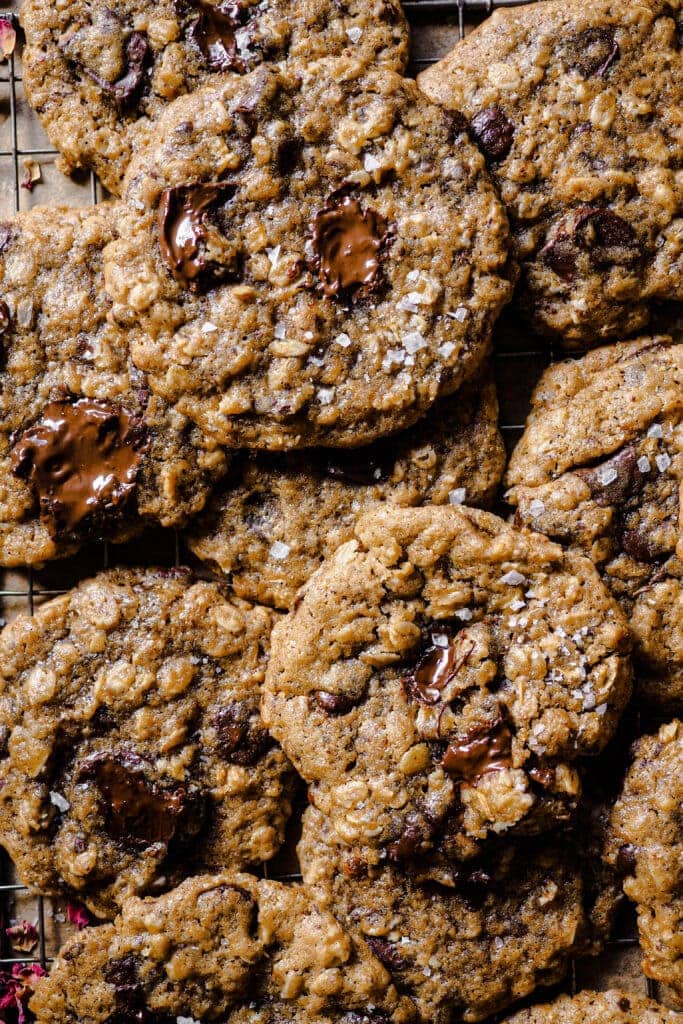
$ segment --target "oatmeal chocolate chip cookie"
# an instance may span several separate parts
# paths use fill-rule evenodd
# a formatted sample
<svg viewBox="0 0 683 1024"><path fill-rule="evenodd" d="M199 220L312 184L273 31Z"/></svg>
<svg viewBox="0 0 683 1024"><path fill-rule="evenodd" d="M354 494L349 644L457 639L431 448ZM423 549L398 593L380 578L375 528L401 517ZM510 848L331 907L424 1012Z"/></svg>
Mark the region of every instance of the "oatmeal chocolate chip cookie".
<svg viewBox="0 0 683 1024"><path fill-rule="evenodd" d="M611 813L612 838L609 860L624 876L624 891L638 905L638 922L641 945L644 951L643 970L651 977L667 984L683 1005L683 722L674 721L662 726L657 735L641 738L634 746L634 761L627 776L623 792Z"/></svg>
<svg viewBox="0 0 683 1024"><path fill-rule="evenodd" d="M458 862L476 853L482 841L498 835L541 830L570 817L580 789L574 761L580 756L597 753L612 735L631 690L627 623L589 562L528 531L518 531L489 513L461 508L402 509L384 505L358 519L355 539L341 546L302 588L292 613L275 628L262 708L264 719L311 787L310 801L331 818L335 832L365 860L413 861L439 881L458 870Z"/></svg>
<svg viewBox="0 0 683 1024"><path fill-rule="evenodd" d="M415 427L362 449L312 449L286 454L245 453L224 487L190 531L188 542L192 552L229 574L232 586L241 597L289 609L300 586L311 576L322 560L353 536L353 525L359 514L378 500L400 505L459 503L487 506L492 500L505 465L505 451L497 423L498 409L494 383L487 375L442 401Z"/></svg>
<svg viewBox="0 0 683 1024"><path fill-rule="evenodd" d="M572 997L564 995L549 1003L525 1009L506 1020L505 1024L680 1024L680 1015L656 1002L630 992L615 990L597 992L585 990Z"/></svg>
<svg viewBox="0 0 683 1024"><path fill-rule="evenodd" d="M271 858L280 845L289 812L293 775L284 755L265 730L259 716L260 691L268 654L274 612L225 596L216 584L194 581L188 570L116 570L102 573L38 609L34 617L18 616L0 635L0 842L9 852L23 881L42 893L75 895L101 917L112 916L127 896L162 890L197 868L239 867Z"/></svg>
<svg viewBox="0 0 683 1024"><path fill-rule="evenodd" d="M635 332L648 322L653 300L683 300L683 140L680 131L683 66L680 47L679 0L550 0L519 10L497 12L440 62L422 73L418 82L432 101L465 113L499 186L510 217L515 246L522 270L519 303L538 333L559 337L571 348Z"/></svg>
<svg viewBox="0 0 683 1024"><path fill-rule="evenodd" d="M313 807L305 811L303 834L298 850L305 881L322 904L329 907L356 935L362 936L389 971L398 988L414 997L423 1020L441 1024L462 1020L477 1021L529 994L539 986L552 984L565 975L572 957L598 952L608 934L612 913L604 914L604 894L593 889L580 852L566 839L516 844L505 842L485 857L463 867L458 876L447 885L423 884L416 873L389 862L369 869L337 837L329 821ZM614 891L607 900L614 909Z"/></svg>
<svg viewBox="0 0 683 1024"><path fill-rule="evenodd" d="M683 700L683 637L680 626L683 597L680 490L683 473L683 346L665 337L645 338L597 350L580 360L558 364L547 371L536 388L525 432L512 456L507 474L508 500L516 507L515 522L525 525L591 557L630 620L638 666L637 683L642 694L659 705L677 707Z"/></svg>
<svg viewBox="0 0 683 1024"><path fill-rule="evenodd" d="M226 455L188 420L148 391L144 375L130 366L126 338L108 319L111 302L103 288L102 248L112 239L112 205L87 209L37 208L0 224L0 565L34 564L75 551L84 541L96 539L126 540L148 522L159 522L166 526L180 526L190 514L200 511L214 482L227 470Z"/></svg>
<svg viewBox="0 0 683 1024"><path fill-rule="evenodd" d="M73 0L59 5L47 0L24 0L21 17L26 36L22 67L27 96L54 145L62 152L65 169L85 167L95 170L111 193L118 195L130 158L146 141L154 120L176 96L192 91L223 72L246 73L265 61L276 62L290 57L306 61L344 53L365 65L377 61L401 72L408 60L408 29L398 0L245 0L122 0L114 6L106 0Z"/></svg>
<svg viewBox="0 0 683 1024"><path fill-rule="evenodd" d="M354 939L328 911L318 907L304 888L232 873L187 879L175 890L156 898L131 898L113 923L81 932L65 945L46 978L40 982L30 1005L38 1024L112 1024L131 1020L145 1024L174 1024L181 1020L211 1020L226 1024L275 1024L286 1021L315 1024L407 1024L415 1015L410 999L398 995L386 970L362 940Z"/></svg>
<svg viewBox="0 0 683 1024"><path fill-rule="evenodd" d="M476 371L489 350L492 325L510 294L507 222L480 155L457 120L429 105L412 83L385 69L365 70L360 63L341 59L279 70L264 67L245 77L232 76L178 101L162 116L150 147L131 164L120 220L120 238L107 251L107 277L117 321L131 330L134 359L157 391L219 440L232 446L280 449L318 444L355 447L415 422L442 395L453 392Z"/></svg>

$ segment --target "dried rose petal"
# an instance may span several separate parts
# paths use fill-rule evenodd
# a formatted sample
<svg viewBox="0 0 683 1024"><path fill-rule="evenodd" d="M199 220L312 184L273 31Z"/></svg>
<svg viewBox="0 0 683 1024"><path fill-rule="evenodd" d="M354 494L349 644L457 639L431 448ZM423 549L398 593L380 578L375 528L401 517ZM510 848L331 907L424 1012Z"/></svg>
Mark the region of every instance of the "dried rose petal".
<svg viewBox="0 0 683 1024"><path fill-rule="evenodd" d="M16 1009L18 1024L27 1024L30 1018L27 1014L27 1005L34 991L36 980L46 975L46 971L37 963L26 964L18 963L13 965L10 973L0 971L0 1010Z"/></svg>
<svg viewBox="0 0 683 1024"><path fill-rule="evenodd" d="M16 44L16 31L11 18L4 17L0 19L0 60L7 60L14 52Z"/></svg>
<svg viewBox="0 0 683 1024"><path fill-rule="evenodd" d="M32 193L36 184L42 180L42 174L40 165L36 162L27 158L23 162L25 172L21 187Z"/></svg>
<svg viewBox="0 0 683 1024"><path fill-rule="evenodd" d="M22 920L14 925L6 928L5 931L14 949L23 952L29 953L34 950L38 942L39 937L37 929L35 925L25 920Z"/></svg>
<svg viewBox="0 0 683 1024"><path fill-rule="evenodd" d="M69 902L67 905L67 918L70 923L75 925L80 930L91 924L91 918L89 913L86 908L79 904Z"/></svg>

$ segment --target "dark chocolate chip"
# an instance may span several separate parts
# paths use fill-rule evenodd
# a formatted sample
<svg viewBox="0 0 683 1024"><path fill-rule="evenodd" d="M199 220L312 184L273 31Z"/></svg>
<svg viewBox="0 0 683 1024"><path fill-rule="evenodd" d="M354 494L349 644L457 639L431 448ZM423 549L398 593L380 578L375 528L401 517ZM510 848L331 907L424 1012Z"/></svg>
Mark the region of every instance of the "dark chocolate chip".
<svg viewBox="0 0 683 1024"><path fill-rule="evenodd" d="M493 724L476 726L469 730L464 735L451 738L442 762L443 767L452 775L469 782L475 782L484 775L507 768L511 766L511 750L512 732L502 718L498 718Z"/></svg>
<svg viewBox="0 0 683 1024"><path fill-rule="evenodd" d="M477 868L470 870L462 870L455 873L455 882L458 892L470 906L476 908L481 907L494 887L494 880L491 874L483 868Z"/></svg>
<svg viewBox="0 0 683 1024"><path fill-rule="evenodd" d="M638 458L634 445L627 445L613 456L598 466L591 468L574 470L575 475L581 478L587 485L593 499L601 508L612 505L620 506L630 497L638 494L643 488L648 478L648 474L642 474L638 468Z"/></svg>
<svg viewBox="0 0 683 1024"><path fill-rule="evenodd" d="M630 843L619 847L616 859L616 868L620 875L624 877L635 874L637 863L635 849Z"/></svg>
<svg viewBox="0 0 683 1024"><path fill-rule="evenodd" d="M399 954L395 943L378 937L366 936L365 940L376 957L387 967L391 970L401 970L410 966L408 961Z"/></svg>
<svg viewBox="0 0 683 1024"><path fill-rule="evenodd" d="M125 50L125 60L126 70L123 76L114 82L110 82L83 66L85 72L103 91L114 99L120 114L130 113L138 104L147 75L147 69L151 55L151 51L146 35L140 32L132 32L127 40Z"/></svg>
<svg viewBox="0 0 683 1024"><path fill-rule="evenodd" d="M313 697L320 708L328 714L333 715L340 715L348 713L353 707L357 705L359 699L355 695L335 694L323 690L313 691Z"/></svg>
<svg viewBox="0 0 683 1024"><path fill-rule="evenodd" d="M631 1003L629 999L625 996L620 996L617 1001L620 1010L626 1013L630 1012L631 1008Z"/></svg>
<svg viewBox="0 0 683 1024"><path fill-rule="evenodd" d="M573 238L578 247L589 253L591 261L597 265L630 265L641 259L642 251L634 230L624 219L607 208L599 207L583 207L576 211L574 223Z"/></svg>
<svg viewBox="0 0 683 1024"><path fill-rule="evenodd" d="M0 300L0 339L4 334L10 325L10 321L11 321L9 309L6 303L2 300Z"/></svg>
<svg viewBox="0 0 683 1024"><path fill-rule="evenodd" d="M38 421L13 440L11 462L12 472L29 484L39 502L41 517L53 535L76 530L94 536L105 533L113 518L121 513L132 499L147 443L146 432L136 417L124 408L105 400L83 398L73 401L49 402Z"/></svg>
<svg viewBox="0 0 683 1024"><path fill-rule="evenodd" d="M130 954L120 959L110 961L103 967L103 975L106 982L115 988L117 996L121 995L128 996L139 991L141 987L139 975L140 961L134 955Z"/></svg>
<svg viewBox="0 0 683 1024"><path fill-rule="evenodd" d="M0 759L6 759L9 753L9 746L10 730L5 724L0 727Z"/></svg>
<svg viewBox="0 0 683 1024"><path fill-rule="evenodd" d="M434 629L431 635L431 643L420 657L412 673L403 680L404 687L409 696L421 703L428 705L438 704L442 691L465 663L473 648L472 640L468 641L464 631L451 637L444 629Z"/></svg>
<svg viewBox="0 0 683 1024"><path fill-rule="evenodd" d="M620 53L613 28L591 27L571 37L565 46L570 66L577 69L584 78L604 75L614 62L618 59Z"/></svg>
<svg viewBox="0 0 683 1024"><path fill-rule="evenodd" d="M169 844L189 818L192 830L199 830L202 814L198 794L189 792L187 787L176 783L166 789L146 777L147 762L131 751L121 750L109 753L105 752L93 754L81 763L77 773L77 781L93 782L99 792L107 832L112 838L136 845Z"/></svg>
<svg viewBox="0 0 683 1024"><path fill-rule="evenodd" d="M187 37L201 55L210 70L221 73L230 71L242 73L246 70L246 66L238 51L236 31L245 21L245 9L242 3L231 0L218 4L214 4L203 0L187 0L186 5L197 11L198 15L187 27Z"/></svg>
<svg viewBox="0 0 683 1024"><path fill-rule="evenodd" d="M650 564L665 556L666 552L661 550L653 537L649 536L640 529L629 529L622 532L621 545L625 553L638 561Z"/></svg>
<svg viewBox="0 0 683 1024"><path fill-rule="evenodd" d="M530 769L528 773L531 780L544 789L550 789L555 785L556 779L556 769L550 766L540 767L537 766Z"/></svg>
<svg viewBox="0 0 683 1024"><path fill-rule="evenodd" d="M400 836L387 847L387 854L390 860L394 862L399 863L413 858L423 844L425 839L424 829L418 824L409 822L405 826Z"/></svg>
<svg viewBox="0 0 683 1024"><path fill-rule="evenodd" d="M216 716L215 724L220 754L229 762L245 766L253 766L274 743L266 729L259 725L257 713L253 706L244 700L220 709Z"/></svg>
<svg viewBox="0 0 683 1024"><path fill-rule="evenodd" d="M507 156L511 148L514 136L514 125L500 108L495 105L479 112L473 117L471 122L473 134L484 153L492 160L499 160Z"/></svg>
<svg viewBox="0 0 683 1024"><path fill-rule="evenodd" d="M363 210L359 201L348 194L334 193L327 201L325 205L315 216L310 226L314 256L311 265L318 278L323 292L328 296L348 296L355 293L367 293L378 287L381 281L381 261L393 237L393 231L384 217L370 208Z"/></svg>
<svg viewBox="0 0 683 1024"><path fill-rule="evenodd" d="M576 271L577 250L571 238L565 233L561 233L552 241L547 244L540 252L540 259L556 274L565 281L573 281Z"/></svg>
<svg viewBox="0 0 683 1024"><path fill-rule="evenodd" d="M226 183L217 182L180 185L167 189L162 193L158 214L159 245L164 260L176 279L182 284L195 292L227 277L236 271L234 258L226 264L212 255L212 250L223 251L222 237L218 228L210 219L220 213L220 209L234 194L236 186Z"/></svg>

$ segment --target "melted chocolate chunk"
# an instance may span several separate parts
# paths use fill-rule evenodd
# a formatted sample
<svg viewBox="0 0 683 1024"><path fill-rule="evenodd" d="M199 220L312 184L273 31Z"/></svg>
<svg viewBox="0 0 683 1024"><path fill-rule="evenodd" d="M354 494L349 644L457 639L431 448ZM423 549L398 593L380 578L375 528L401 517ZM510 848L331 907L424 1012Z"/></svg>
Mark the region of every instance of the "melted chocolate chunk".
<svg viewBox="0 0 683 1024"><path fill-rule="evenodd" d="M368 292L379 285L381 276L381 262L392 236L392 231L385 218L372 209L363 210L358 200L347 194L336 193L330 197L323 208L315 216L311 226L314 255L312 264L324 294L331 297L350 294L361 291Z"/></svg>
<svg viewBox="0 0 683 1024"><path fill-rule="evenodd" d="M388 940L376 937L366 936L366 942L376 957L387 967L391 970L401 970L409 967L409 962L399 954L396 944Z"/></svg>
<svg viewBox="0 0 683 1024"><path fill-rule="evenodd" d="M86 398L73 401L55 401L46 406L40 419L13 441L11 461L12 472L29 484L40 504L40 513L52 535L79 530L96 535L106 527L114 514L119 514L132 498L146 445L146 434L138 420L126 409L108 401Z"/></svg>
<svg viewBox="0 0 683 1024"><path fill-rule="evenodd" d="M357 697L350 695L334 694L323 690L313 692L313 696L316 702L322 710L331 715L339 715L348 713L358 702Z"/></svg>
<svg viewBox="0 0 683 1024"><path fill-rule="evenodd" d="M543 789L550 789L555 785L556 779L556 772L554 767L547 766L545 767L534 767L529 770L529 778Z"/></svg>
<svg viewBox="0 0 683 1024"><path fill-rule="evenodd" d="M472 644L459 640L460 635L450 636L442 630L435 630L431 634L431 643L418 661L411 675L404 679L404 686L409 696L420 703L431 705L437 704L441 698L441 692L464 664L472 649Z"/></svg>
<svg viewBox="0 0 683 1024"><path fill-rule="evenodd" d="M624 877L635 874L637 863L635 849L631 844L619 846L616 861L616 868L621 877Z"/></svg>
<svg viewBox="0 0 683 1024"><path fill-rule="evenodd" d="M140 32L132 32L128 38L125 49L125 59L126 71L116 82L110 82L83 66L84 72L107 94L113 98L120 114L130 113L138 104L147 75L147 67L149 63L151 52L146 35Z"/></svg>
<svg viewBox="0 0 683 1024"><path fill-rule="evenodd" d="M9 754L9 747L10 729L5 725L0 726L0 759L5 759Z"/></svg>
<svg viewBox="0 0 683 1024"><path fill-rule="evenodd" d="M631 1003L629 999L625 996L621 996L618 1000L618 1005L621 1011L626 1013L630 1012L631 1008Z"/></svg>
<svg viewBox="0 0 683 1024"><path fill-rule="evenodd" d="M2 300L0 300L0 339L4 334L10 325L10 313L7 304Z"/></svg>
<svg viewBox="0 0 683 1024"><path fill-rule="evenodd" d="M555 239L547 244L540 252L540 259L556 274L565 281L572 281L576 272L577 251L572 239L564 232L558 235Z"/></svg>
<svg viewBox="0 0 683 1024"><path fill-rule="evenodd" d="M128 998L141 989L139 974L140 962L134 955L130 954L121 959L109 961L103 968L103 975L106 982L114 987L117 997L122 996Z"/></svg>
<svg viewBox="0 0 683 1024"><path fill-rule="evenodd" d="M639 493L648 479L648 474L641 473L637 466L638 459L635 448L631 445L627 445L612 457L594 468L574 470L575 475L581 478L587 485L593 499L601 507L607 507L611 505L621 505L630 497Z"/></svg>
<svg viewBox="0 0 683 1024"><path fill-rule="evenodd" d="M625 220L607 208L599 207L585 207L577 210L574 226L573 237L578 247L589 253L592 261L598 265L629 265L641 258L641 250L634 230Z"/></svg>
<svg viewBox="0 0 683 1024"><path fill-rule="evenodd" d="M196 48L211 71L220 72L232 71L241 73L246 70L246 66L238 51L236 32L245 19L244 5L233 0L217 4L210 3L205 0L187 0L187 5L198 11L198 16L190 24L187 30L187 38Z"/></svg>
<svg viewBox="0 0 683 1024"><path fill-rule="evenodd" d="M159 245L164 260L177 280L192 291L197 291L221 280L234 271L234 265L227 266L212 255L212 249L220 251L219 229L209 219L235 193L235 185L218 182L180 185L165 190L162 194L158 214Z"/></svg>
<svg viewBox="0 0 683 1024"><path fill-rule="evenodd" d="M667 552L661 550L654 539L638 529L629 529L622 532L621 545L625 553L638 561L650 564L665 556Z"/></svg>
<svg viewBox="0 0 683 1024"><path fill-rule="evenodd" d="M442 765L450 774L469 782L475 782L486 774L511 767L511 750L512 734L506 723L500 718L492 725L475 726L462 736L452 738L444 755Z"/></svg>
<svg viewBox="0 0 683 1024"><path fill-rule="evenodd" d="M157 843L168 844L175 837L183 822L191 816L194 829L198 830L201 814L195 794L190 794L185 786L174 784L172 788L162 789L157 783L149 781L145 775L145 762L131 751L93 754L81 764L77 774L77 781L91 781L99 791L108 834L114 839L146 847Z"/></svg>
<svg viewBox="0 0 683 1024"><path fill-rule="evenodd" d="M473 118L471 124L473 133L482 150L491 160L499 160L507 156L511 148L514 136L514 125L500 108L496 106L492 106L477 113Z"/></svg>
<svg viewBox="0 0 683 1024"><path fill-rule="evenodd" d="M573 36L566 45L566 50L570 66L578 70L584 78L603 76L614 62L618 59L620 51L612 28L591 27Z"/></svg>
<svg viewBox="0 0 683 1024"><path fill-rule="evenodd" d="M256 712L248 702L237 702L227 707L223 708L217 713L215 721L219 750L222 756L231 763L247 766L253 766L274 743L268 732L252 719L256 718Z"/></svg>
<svg viewBox="0 0 683 1024"><path fill-rule="evenodd" d="M405 826L400 836L387 847L387 854L390 860L396 863L399 863L413 858L420 848L425 840L425 836L423 828L419 825L415 823L409 822Z"/></svg>

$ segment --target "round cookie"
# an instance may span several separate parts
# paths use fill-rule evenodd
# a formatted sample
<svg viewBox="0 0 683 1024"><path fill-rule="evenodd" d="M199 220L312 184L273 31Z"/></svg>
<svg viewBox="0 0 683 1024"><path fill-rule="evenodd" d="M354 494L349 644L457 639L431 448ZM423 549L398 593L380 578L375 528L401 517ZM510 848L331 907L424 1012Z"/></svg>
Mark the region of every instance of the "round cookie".
<svg viewBox="0 0 683 1024"><path fill-rule="evenodd" d="M661 726L657 735L642 737L634 746L634 760L626 779L623 792L611 814L612 841L608 859L624 874L624 892L637 904L640 941L644 952L643 969L647 975L668 985L683 1008L683 722L675 721Z"/></svg>
<svg viewBox="0 0 683 1024"><path fill-rule="evenodd" d="M280 449L315 445L356 447L416 422L441 395L452 393L474 374L488 352L493 322L510 295L507 221L479 153L457 121L426 102L413 83L386 69L365 70L360 62L338 59L279 70L263 67L245 77L232 76L176 101L159 121L150 146L131 163L119 223L119 238L107 251L107 279L117 322L130 329L134 361L148 374L153 389L222 443L237 447Z"/></svg>
<svg viewBox="0 0 683 1024"><path fill-rule="evenodd" d="M575 759L598 752L611 737L631 690L628 631L623 617L588 560L564 553L559 546L527 531L518 531L487 512L456 507L405 509L382 505L357 520L354 540L342 545L301 590L292 613L275 628L262 705L263 717L311 788L310 801L330 818L337 835L367 861L417 862L423 875L442 880L458 872L458 862L476 853L484 839L545 829L570 817L580 791Z"/></svg>
<svg viewBox="0 0 683 1024"><path fill-rule="evenodd" d="M419 84L431 100L466 115L487 159L508 211L522 275L518 303L538 333L559 338L568 347L581 347L632 333L647 324L654 300L683 300L682 226L683 200L683 141L680 130L683 65L677 21L678 4L659 0L550 0L518 10L498 11L445 58L419 75Z"/></svg>
<svg viewBox="0 0 683 1024"><path fill-rule="evenodd" d="M680 1015L650 999L626 991L612 990L597 992L585 990L572 997L564 995L549 1003L525 1009L506 1020L505 1024L680 1024Z"/></svg>
<svg viewBox="0 0 683 1024"><path fill-rule="evenodd" d="M197 868L215 869L261 862L273 857L283 838L293 790L293 774L286 758L261 725L258 708L274 613L224 595L216 584L194 581L188 570L118 569L104 572L39 608L33 617L21 615L0 633L0 843L13 859L22 882L43 893L74 895L100 917L111 917L128 896L164 890Z"/></svg>
<svg viewBox="0 0 683 1024"><path fill-rule="evenodd" d="M226 1024L273 1024L286 1021L315 1024L407 1024L415 1015L409 999L398 995L385 969L362 941L353 939L329 912L318 908L302 886L292 886L232 873L187 879L175 890L155 899L130 899L114 923L82 931L64 946L46 978L38 984L30 1006L38 1024L108 1024L132 1020L146 1024L172 1024L184 1020L211 1020Z"/></svg>
<svg viewBox="0 0 683 1024"><path fill-rule="evenodd" d="M59 5L47 0L24 0L21 18L27 41L23 53L23 78L29 100L53 144L61 151L66 171L81 167L93 169L112 193L119 196L124 174L133 154L144 145L154 121L174 98L210 82L215 76L227 72L245 73L263 63L292 58L307 60L344 53L365 65L377 61L400 72L408 60L408 29L398 0L348 0L343 5L333 0L123 0L114 6L105 0L75 0Z"/></svg>
<svg viewBox="0 0 683 1024"><path fill-rule="evenodd" d="M683 700L683 635L679 626L683 601L683 574L679 491L683 474L683 346L664 336L625 342L596 351L579 360L551 366L537 386L525 432L513 454L507 471L508 499L516 508L515 520L591 557L629 618L638 666L637 684L642 695L659 706L680 707Z"/></svg>
<svg viewBox="0 0 683 1024"><path fill-rule="evenodd" d="M313 807L305 812L302 838L298 850L304 879L318 900L367 943L386 966L398 988L414 998L422 1019L437 1024L481 1020L542 986L553 984L566 974L571 958L598 952L609 933L616 892L595 888L583 854L569 838L512 844L506 841L464 869L451 885L423 885L414 872L389 863L366 870L348 847L338 841L328 820Z"/></svg>
<svg viewBox="0 0 683 1024"><path fill-rule="evenodd" d="M34 564L73 552L85 541L95 539L126 540L151 521L176 527L202 508L212 485L227 470L226 454L185 418L148 390L144 375L130 366L125 335L108 320L111 303L103 287L102 249L112 238L113 205L80 210L41 207L0 223L0 521L0 565Z"/></svg>
<svg viewBox="0 0 683 1024"><path fill-rule="evenodd" d="M374 502L384 501L403 506L454 502L485 506L491 503L505 467L505 450L498 426L498 407L494 383L487 375L436 404L433 410L413 428L363 449L347 452L320 448L285 454L245 453L233 468L224 488L210 501L204 514L192 526L186 540L193 553L227 573L234 590L243 598L286 609L292 605L298 589L340 544L352 539L355 519Z"/></svg>

